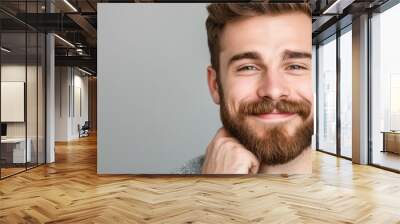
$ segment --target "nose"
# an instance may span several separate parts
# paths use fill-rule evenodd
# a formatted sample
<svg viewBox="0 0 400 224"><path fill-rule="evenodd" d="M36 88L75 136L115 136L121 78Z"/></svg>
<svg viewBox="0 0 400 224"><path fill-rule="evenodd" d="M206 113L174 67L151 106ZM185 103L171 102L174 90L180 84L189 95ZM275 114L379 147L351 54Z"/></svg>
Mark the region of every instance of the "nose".
<svg viewBox="0 0 400 224"><path fill-rule="evenodd" d="M282 74L277 71L270 71L265 74L265 76L264 74L260 80L260 84L258 88L257 93L260 98L267 98L274 101L277 101L288 98L290 94L290 89L286 80L285 79L284 74Z"/></svg>

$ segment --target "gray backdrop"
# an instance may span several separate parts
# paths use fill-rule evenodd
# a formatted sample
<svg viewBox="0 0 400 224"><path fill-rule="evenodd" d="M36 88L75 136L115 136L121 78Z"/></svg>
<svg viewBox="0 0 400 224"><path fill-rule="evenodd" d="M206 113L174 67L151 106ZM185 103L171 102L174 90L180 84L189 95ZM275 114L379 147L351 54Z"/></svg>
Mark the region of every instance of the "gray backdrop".
<svg viewBox="0 0 400 224"><path fill-rule="evenodd" d="M99 174L123 174L130 173L139 174L143 173L154 174L171 173L192 158L204 153L207 145L221 125L219 118L219 107L213 103L207 87L206 70L209 60L205 23L207 15L206 4L153 4L149 3L133 4L98 4L98 164L97 169Z"/></svg>

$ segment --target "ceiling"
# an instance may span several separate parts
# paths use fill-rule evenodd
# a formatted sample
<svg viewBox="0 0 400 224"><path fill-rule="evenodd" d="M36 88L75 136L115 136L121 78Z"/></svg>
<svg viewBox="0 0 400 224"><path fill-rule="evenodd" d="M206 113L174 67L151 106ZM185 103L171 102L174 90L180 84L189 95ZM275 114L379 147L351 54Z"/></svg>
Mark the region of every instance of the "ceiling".
<svg viewBox="0 0 400 224"><path fill-rule="evenodd" d="M116 3L123 2L172 2L170 1L152 1L128 0L124 1L110 0L49 0L46 8L46 0L1 0L0 5L0 22L2 32L6 33L2 38L8 38L7 43L15 43L9 45L16 49L20 46L24 46L25 39L21 37L27 28L29 31L50 32L55 32L60 38L55 38L56 50L56 65L61 65L80 66L96 73L97 41L97 3L112 2ZM340 26L346 26L347 23L351 23L351 17L355 16L361 12L375 8L388 0L310 0L313 16L313 43L317 42L336 32L338 25L337 21L342 20ZM28 52L32 51L31 47L35 47L33 43L28 46ZM289 2L285 0L279 0L275 2ZM21 52L25 48L20 48ZM62 40L66 40L69 44Z"/></svg>

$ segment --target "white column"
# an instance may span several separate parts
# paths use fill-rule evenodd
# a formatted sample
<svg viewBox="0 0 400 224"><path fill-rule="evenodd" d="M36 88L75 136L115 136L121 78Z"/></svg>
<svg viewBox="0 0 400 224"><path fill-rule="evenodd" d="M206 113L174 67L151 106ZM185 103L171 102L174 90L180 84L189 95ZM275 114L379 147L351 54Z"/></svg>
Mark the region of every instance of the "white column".
<svg viewBox="0 0 400 224"><path fill-rule="evenodd" d="M353 19L352 30L352 60L353 64L352 91L353 96L352 105L352 162L359 164L368 164L368 75L368 16L365 14Z"/></svg>
<svg viewBox="0 0 400 224"><path fill-rule="evenodd" d="M46 54L47 66L47 70L46 83L47 87L46 98L47 102L46 115L47 115L46 120L46 163L51 163L55 161L55 147L54 143L55 125L55 53L54 34L47 34L46 39L47 50Z"/></svg>
<svg viewBox="0 0 400 224"><path fill-rule="evenodd" d="M54 34L50 33L46 35L46 97L46 163L50 163L55 162L55 146L54 142L55 128L55 45ZM50 1L46 1L47 12L54 12L54 6Z"/></svg>

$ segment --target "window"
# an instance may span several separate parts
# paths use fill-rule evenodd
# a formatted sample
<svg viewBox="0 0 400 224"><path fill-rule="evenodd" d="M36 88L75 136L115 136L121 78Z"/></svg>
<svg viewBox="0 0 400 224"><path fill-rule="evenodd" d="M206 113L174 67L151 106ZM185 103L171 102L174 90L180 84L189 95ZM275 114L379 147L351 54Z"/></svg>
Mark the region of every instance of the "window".
<svg viewBox="0 0 400 224"><path fill-rule="evenodd" d="M393 169L400 170L400 72L398 56L398 52L400 52L400 34L397 29L400 18L400 6L399 4L381 13L373 15L371 19L371 96L370 101L371 107L370 115L372 124L371 125L372 151L371 158L373 164L386 167Z"/></svg>
<svg viewBox="0 0 400 224"><path fill-rule="evenodd" d="M318 120L318 149L332 153L336 153L336 74L336 36L333 36L324 43L320 44L318 50Z"/></svg>
<svg viewBox="0 0 400 224"><path fill-rule="evenodd" d="M340 148L341 156L352 158L352 38L351 25L342 31L340 38Z"/></svg>

